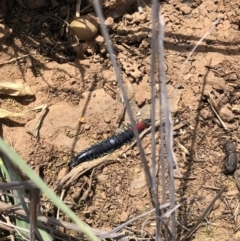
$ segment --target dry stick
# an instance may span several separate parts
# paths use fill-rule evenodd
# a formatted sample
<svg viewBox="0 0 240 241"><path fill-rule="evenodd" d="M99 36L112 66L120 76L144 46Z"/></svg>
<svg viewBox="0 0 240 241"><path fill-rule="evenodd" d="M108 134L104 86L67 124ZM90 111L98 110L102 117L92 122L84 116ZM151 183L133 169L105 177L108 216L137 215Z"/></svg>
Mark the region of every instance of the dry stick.
<svg viewBox="0 0 240 241"><path fill-rule="evenodd" d="M81 0L77 0L76 3L76 10L75 17L79 18L80 16L80 10L81 4Z"/></svg>
<svg viewBox="0 0 240 241"><path fill-rule="evenodd" d="M38 138L39 136L39 130L43 120L45 114L47 110L47 105L44 105L42 109L42 111L37 124L36 128L34 134L33 132L34 137Z"/></svg>
<svg viewBox="0 0 240 241"><path fill-rule="evenodd" d="M39 216L37 217L39 222L48 223L46 224L63 227L67 229L70 229L76 231L81 232L81 231L78 226L73 223L61 220L58 220L54 218L42 216ZM11 213L15 213L13 214L22 217L27 218L27 217L23 210L21 210L18 208L14 208L14 207L9 205L5 203L0 201L0 206L5 209L10 208L12 207ZM96 229L90 227L90 228L95 235L101 236L107 234L108 232ZM118 236L120 235L116 233L112 233L109 238L112 238ZM47 227L47 231L48 230L51 230L51 228ZM44 225L40 225L45 228L46 228L46 226ZM2 223L7 225L6 223L2 222ZM58 233L62 233L60 232L58 231ZM23 230L25 230L24 228Z"/></svg>
<svg viewBox="0 0 240 241"><path fill-rule="evenodd" d="M163 112L164 112L165 120L165 126L167 153L168 168L169 176L170 198L171 206L172 210L175 206L175 198L174 193L175 195L173 168L174 153L173 150L173 141L172 122L171 115L168 103L168 97L166 83L166 74L164 64L164 48L163 44L165 31L165 24L162 18L161 13L160 16L160 22L159 20L160 28L159 50L159 66L161 73L162 89L161 87L162 93L162 103L164 103ZM171 221L172 241L176 240L176 227L175 212L173 212L171 216ZM162 136L161 141L163 141L163 137Z"/></svg>
<svg viewBox="0 0 240 241"><path fill-rule="evenodd" d="M210 92L208 93L209 97L208 101L209 103L211 108L215 114L225 130L228 130L226 125L225 124L222 120L218 113L218 110L216 105L214 101Z"/></svg>
<svg viewBox="0 0 240 241"><path fill-rule="evenodd" d="M213 206L217 199L219 199L223 192L227 190L227 188L225 185L217 194L206 209L205 209L203 213L196 223L185 235L181 240L182 241L188 240L186 239L189 238L197 228L202 221L204 220L211 210Z"/></svg>
<svg viewBox="0 0 240 241"><path fill-rule="evenodd" d="M14 58L11 59L5 62L1 63L0 62L0 66L3 65L11 63L16 61L27 57L31 55L32 54L28 54Z"/></svg>
<svg viewBox="0 0 240 241"><path fill-rule="evenodd" d="M65 194L65 190L66 189L62 190L60 197L60 200L63 201L63 198ZM60 211L60 210L58 207L57 210L56 219L59 219Z"/></svg>
<svg viewBox="0 0 240 241"><path fill-rule="evenodd" d="M118 232L124 228L137 220L146 216L154 212L155 210L155 208L151 210L139 215L138 216L131 219L120 225L103 236L99 237L102 239L109 237L107 236L113 233L117 233ZM159 208L162 209L168 208L170 205L170 203L165 203L167 204L160 205ZM186 202L188 201L187 199L185 200L180 204L178 205L181 205L176 208L178 208Z"/></svg>
<svg viewBox="0 0 240 241"><path fill-rule="evenodd" d="M131 123L134 135L136 138L137 142L137 146L138 146L141 158L144 168L148 183L151 188L152 186L151 175L147 162L145 155L139 136L136 125L127 96L120 73L113 50L112 44L111 43L109 34L105 25L102 10L99 1L100 0L94 0L94 4L95 10L99 18L101 26L102 33L104 37L106 44L107 49L110 56L111 61L113 65L114 70L117 77L118 83L121 90L125 105L126 105L126 109L128 113Z"/></svg>
<svg viewBox="0 0 240 241"><path fill-rule="evenodd" d="M32 214L29 209L22 193L23 190L16 190L17 195L19 200L20 200L21 205L25 212L25 213L29 219L30 227L31 230L33 220L31 219L32 215ZM8 157L4 154L3 155L5 162L5 164L9 174L11 180L16 181L17 177L16 177L13 169L11 165L11 163ZM38 229L35 230L35 231L38 238L41 241L43 240L41 235ZM18 230L17 232L19 232ZM19 235L21 235L20 233Z"/></svg>
<svg viewBox="0 0 240 241"><path fill-rule="evenodd" d="M13 181L6 183L4 183L0 184L0 188L1 192L3 190L19 190L26 189L30 190L28 189L34 189L38 187L30 180L26 181Z"/></svg>
<svg viewBox="0 0 240 241"><path fill-rule="evenodd" d="M152 125L155 125L155 82L155 74L156 64L158 44L157 37L157 26L159 27L158 23L159 19L159 5L157 0L153 0L152 7L152 40L151 73L151 119ZM152 186L151 190L152 194L152 199L153 197L155 207L156 229L156 235L155 240L161 240L160 233L160 225L159 218L161 214L160 211L159 207L158 188L156 177L157 172L156 167L156 147L155 132L155 128L151 128L151 133L152 139L151 137L152 153Z"/></svg>

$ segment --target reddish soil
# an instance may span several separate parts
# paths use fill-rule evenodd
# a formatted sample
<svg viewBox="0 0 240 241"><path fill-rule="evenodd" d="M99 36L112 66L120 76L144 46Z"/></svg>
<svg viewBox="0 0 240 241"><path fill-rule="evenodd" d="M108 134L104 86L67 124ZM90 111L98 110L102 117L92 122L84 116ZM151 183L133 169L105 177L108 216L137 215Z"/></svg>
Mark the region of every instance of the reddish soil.
<svg viewBox="0 0 240 241"><path fill-rule="evenodd" d="M174 126L180 123L188 123L174 132L174 149L181 171L185 178L175 180L176 198L188 197L197 199L192 206L179 211L177 218L182 227L190 228L198 219L219 190L225 185L229 188L216 203L206 219L205 218L189 240L207 241L212 240L232 240L240 237L239 192L233 176L224 174L223 167L224 152L221 145L227 140L232 140L240 149L239 129L240 107L239 50L240 28L240 2L236 0L221 0L217 1L205 0L187 1L172 0L161 3L161 8L166 24L165 54L168 88L180 87L179 91L170 98ZM1 134L6 142L10 145L35 169L40 169L39 174L50 187L55 188L58 182L66 173L67 164L75 153L120 131L129 121L128 115L124 115L123 122L119 121L123 113L120 91L100 31L92 42L82 42L78 50L65 47L74 40L60 37L60 22L50 16L54 15L65 20L67 5L61 0L55 9L46 0L45 7L36 9L22 8L17 1L2 1L1 25L9 29L0 35L0 70L1 80L13 82L21 81L29 84L35 97L10 97L3 94L0 100L1 108L17 113L47 103L48 109L41 126L38 139L31 134L38 122L40 113L31 112L23 118L2 119ZM113 162L105 163L86 172L70 185L64 199L80 218L93 227L104 230L110 230L122 223L153 208L137 147L133 147L120 156L116 154ZM111 38L135 118L149 118L151 94L150 90L151 16L151 6L147 0L141 15L137 10L137 5L133 5L121 19L112 20L110 7L115 1L109 1L103 8ZM123 231L132 237L153 238L155 230L155 221L152 215L146 223L144 218L139 220ZM210 28L217 18L221 18L220 22L200 44L187 64L182 80L178 81L183 63L197 42ZM151 166L151 137L149 132L142 141L149 164ZM217 110L227 129L225 130L213 111L209 101L209 92L215 102ZM42 201L44 214L54 216L54 209L44 197ZM75 1L70 1L70 17L74 15ZM10 63L5 62L26 54L30 55ZM179 227L178 237L182 237L186 231ZM95 14L93 8L89 8L85 13ZM89 4L83 1L82 8ZM190 155L185 153L183 147L187 149Z"/></svg>

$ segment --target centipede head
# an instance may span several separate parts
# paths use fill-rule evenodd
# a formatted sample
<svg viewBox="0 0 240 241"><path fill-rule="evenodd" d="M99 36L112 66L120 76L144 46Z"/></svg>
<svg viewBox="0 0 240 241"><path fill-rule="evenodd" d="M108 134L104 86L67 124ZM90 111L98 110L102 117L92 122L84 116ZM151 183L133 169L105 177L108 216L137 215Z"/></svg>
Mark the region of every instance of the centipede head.
<svg viewBox="0 0 240 241"><path fill-rule="evenodd" d="M144 122L146 126L150 126L151 124L151 119L144 119L143 122Z"/></svg>

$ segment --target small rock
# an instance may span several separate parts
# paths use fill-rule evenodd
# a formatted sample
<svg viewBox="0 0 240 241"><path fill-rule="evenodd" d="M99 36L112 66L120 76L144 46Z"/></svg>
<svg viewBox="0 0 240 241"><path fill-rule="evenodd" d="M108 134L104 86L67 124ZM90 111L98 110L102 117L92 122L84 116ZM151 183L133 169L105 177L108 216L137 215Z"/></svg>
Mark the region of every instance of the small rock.
<svg viewBox="0 0 240 241"><path fill-rule="evenodd" d="M204 109L202 109L200 113L200 116L204 119L206 120L207 119L211 116L208 110Z"/></svg>
<svg viewBox="0 0 240 241"><path fill-rule="evenodd" d="M145 99L147 103L150 103L151 99L151 93L152 92L149 91L145 92Z"/></svg>
<svg viewBox="0 0 240 241"><path fill-rule="evenodd" d="M119 186L118 184L116 188L115 189L116 194L117 193L121 193L122 191L120 184Z"/></svg>
<svg viewBox="0 0 240 241"><path fill-rule="evenodd" d="M236 148L235 144L231 141L228 141L223 145L224 151L226 155L224 159L224 163L227 175L228 174L233 174L237 168L237 155Z"/></svg>
<svg viewBox="0 0 240 241"><path fill-rule="evenodd" d="M91 126L90 124L85 124L84 127L85 130L88 131L90 130Z"/></svg>
<svg viewBox="0 0 240 241"><path fill-rule="evenodd" d="M220 111L220 115L223 120L229 122L233 120L234 116L232 112L227 105L226 105L222 107Z"/></svg>
<svg viewBox="0 0 240 241"><path fill-rule="evenodd" d="M191 8L185 4L181 4L179 7L180 11L182 11L183 14L189 14L191 12Z"/></svg>
<svg viewBox="0 0 240 241"><path fill-rule="evenodd" d="M116 81L116 77L114 71L108 70L103 70L102 73L103 79L107 82L111 82Z"/></svg>
<svg viewBox="0 0 240 241"><path fill-rule="evenodd" d="M124 211L124 212L121 213L120 218L121 223L122 222L126 222L128 219L129 214L128 213Z"/></svg>
<svg viewBox="0 0 240 241"><path fill-rule="evenodd" d="M142 171L139 173L135 174L135 176L133 180L130 185L130 195L133 196L139 195L143 193L144 190L147 186L147 182L145 177L145 173L146 172Z"/></svg>
<svg viewBox="0 0 240 241"><path fill-rule="evenodd" d="M101 197L104 199L106 199L106 193L105 192L101 192Z"/></svg>
<svg viewBox="0 0 240 241"><path fill-rule="evenodd" d="M0 41L4 41L9 38L12 32L12 28L11 30L7 25L0 23Z"/></svg>
<svg viewBox="0 0 240 241"><path fill-rule="evenodd" d="M227 31L227 30L231 28L231 25L229 20L224 20L226 21L223 21L222 25L223 23L223 30Z"/></svg>
<svg viewBox="0 0 240 241"><path fill-rule="evenodd" d="M98 35L95 39L96 43L101 44L104 42L104 38L100 35Z"/></svg>
<svg viewBox="0 0 240 241"><path fill-rule="evenodd" d="M135 100L138 106L142 106L145 102L145 97L143 93L139 91L138 91L135 96Z"/></svg>
<svg viewBox="0 0 240 241"><path fill-rule="evenodd" d="M103 140L105 140L110 136L108 134L104 133L102 135Z"/></svg>
<svg viewBox="0 0 240 241"><path fill-rule="evenodd" d="M58 174L57 180L61 180L66 174L67 172L67 168L65 167L63 168L62 168Z"/></svg>
<svg viewBox="0 0 240 241"><path fill-rule="evenodd" d="M110 123L111 122L111 118L107 116L106 117L105 115L104 120L106 123Z"/></svg>
<svg viewBox="0 0 240 241"><path fill-rule="evenodd" d="M211 66L217 66L219 64L223 63L225 59L226 58L224 54L220 53L216 53L218 52L214 53L209 53L206 55L206 59L209 63L211 60Z"/></svg>
<svg viewBox="0 0 240 241"><path fill-rule="evenodd" d="M105 21L105 25L108 27L112 27L113 24L114 26L114 21L112 17L108 17Z"/></svg>
<svg viewBox="0 0 240 241"><path fill-rule="evenodd" d="M240 112L240 106L238 105L232 105L232 110L234 113L239 114Z"/></svg>
<svg viewBox="0 0 240 241"><path fill-rule="evenodd" d="M204 17L204 26L207 27L211 26L212 24L212 23L211 19L210 19L206 17L205 19Z"/></svg>
<svg viewBox="0 0 240 241"><path fill-rule="evenodd" d="M209 72L207 76L207 83L205 83L211 85L214 89L222 91L225 91L225 80L223 78L215 76L215 74L211 72Z"/></svg>
<svg viewBox="0 0 240 241"><path fill-rule="evenodd" d="M67 156L63 156L63 158L62 158L65 163L69 158Z"/></svg>
<svg viewBox="0 0 240 241"><path fill-rule="evenodd" d="M111 5L110 11L110 15L114 18L118 18L124 15L131 6L135 1L136 0L120 0L122 1L117 1L112 7Z"/></svg>

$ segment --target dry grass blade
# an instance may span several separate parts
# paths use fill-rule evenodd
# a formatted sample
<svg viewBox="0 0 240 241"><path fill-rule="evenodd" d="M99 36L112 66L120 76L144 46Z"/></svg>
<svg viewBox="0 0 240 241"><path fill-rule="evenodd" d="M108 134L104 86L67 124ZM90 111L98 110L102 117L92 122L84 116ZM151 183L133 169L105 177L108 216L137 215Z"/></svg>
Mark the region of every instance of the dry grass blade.
<svg viewBox="0 0 240 241"><path fill-rule="evenodd" d="M216 104L210 92L209 93L209 99L208 101L211 107L211 108L215 114L225 130L228 130L227 127L221 118L218 113L218 109Z"/></svg>
<svg viewBox="0 0 240 241"><path fill-rule="evenodd" d="M75 168L72 169L67 175L63 177L55 188L55 190L62 188L66 188L68 186L72 183L74 183L77 178L78 178L86 172L98 166L107 162L109 163L116 160L117 156L114 152L113 154L108 155L103 157L89 162L85 162Z"/></svg>
<svg viewBox="0 0 240 241"><path fill-rule="evenodd" d="M36 187L36 185L31 181L12 181L12 182L0 184L0 190L12 190L29 189L35 189Z"/></svg>
<svg viewBox="0 0 240 241"><path fill-rule="evenodd" d="M1 63L0 62L0 66L11 63L16 61L27 57L31 55L29 54L28 54L14 58L11 59L5 62Z"/></svg>
<svg viewBox="0 0 240 241"><path fill-rule="evenodd" d="M7 184L8 185L13 187L17 185L17 189L13 191L13 194L19 198L14 198L14 204L18 204L20 200L21 205L20 208L23 208L24 212L28 218L26 220L22 220L22 218L15 218L17 227L15 229L16 233L16 237L20 236L20 237L24 236L28 237L29 234L27 232L23 232L18 229L21 228L28 230L30 229L30 238L31 240L35 240L35 232L38 239L39 241L43 241L52 240L49 234L44 230L43 230L36 228L36 217L33 215L36 213L35 208L35 206L38 202L35 200L30 200L30 208L34 205L34 209L29 209L27 204L25 200L27 195L24 189L28 186L32 187L33 183L30 181L22 182L21 180L21 176L18 175L12 167L12 163L9 161L8 157L4 154L3 153L4 161L5 165L2 166L2 168L8 177L8 178L5 179L13 182L9 183L6 183L5 188ZM39 190L35 188L34 189L30 189L30 190L35 192L39 192ZM30 227L29 224L29 217L30 219Z"/></svg>
<svg viewBox="0 0 240 241"><path fill-rule="evenodd" d="M58 219L42 216L37 216L37 221L48 224L48 225L52 225L56 227L62 227L67 229L76 231L81 232L81 231L78 226L73 223L72 223ZM10 212L9 215L16 215L27 220L27 217L24 211L14 206L9 205L3 202L0 202L1 209L3 210L7 210ZM122 235L115 232L111 232L111 236L108 232L97 229L91 228L92 232L96 235L101 236L106 235L110 238L117 238ZM67 235L59 231L55 231L51 228L44 225L40 223L38 226L42 227L47 230L49 230L58 237L61 237L65 239L63 240L71 240L69 239L70 237L73 241L72 236Z"/></svg>
<svg viewBox="0 0 240 241"><path fill-rule="evenodd" d="M94 7L99 19L100 24L102 33L106 42L106 44L107 50L110 56L109 56L112 63L115 74L117 78L118 83L126 108L128 114L131 122L133 132L135 137L137 141L137 144L139 151L141 159L149 186L153 185L152 184L151 175L150 171L145 155L139 136L136 125L131 108L123 82L116 59L113 49L113 48L107 28L104 22L103 12L101 8L100 2L101 1L98 0L94 1Z"/></svg>
<svg viewBox="0 0 240 241"><path fill-rule="evenodd" d="M41 105L26 111L20 112L19 113L13 112L8 111L0 108L0 118L5 118L18 117L22 117L29 113L29 112L42 109L46 109L47 105L43 104L45 105Z"/></svg>
<svg viewBox="0 0 240 241"><path fill-rule="evenodd" d="M0 82L0 93L2 93L8 95L15 96L19 96L34 95L30 87L27 83L20 83L4 82Z"/></svg>
<svg viewBox="0 0 240 241"><path fill-rule="evenodd" d="M151 213L155 212L155 208L151 210L139 215L138 216L131 219L122 224L115 228L105 235L100 237L103 239L104 238L109 238L109 235L113 233L119 232L121 230L125 227L129 225L139 219L147 216L148 215L153 214ZM180 203L176 207L165 214L163 214L163 217L167 217L172 214L171 213L184 204L189 200L188 199L180 201ZM165 209L169 207L170 205L170 203L166 203L159 206L159 209Z"/></svg>
<svg viewBox="0 0 240 241"><path fill-rule="evenodd" d="M36 234L41 240L42 238L40 234L37 228L37 219L39 207L40 195L40 190L38 189L31 189L30 192L30 198L29 196L30 204L30 240L35 240L36 238Z"/></svg>
<svg viewBox="0 0 240 241"><path fill-rule="evenodd" d="M184 241L188 239L195 231L199 225L206 217L208 215L217 199L219 199L221 197L222 193L226 191L227 189L227 188L225 185L217 194L213 199L206 209L205 209L203 213L199 218L195 225L187 232L181 240L182 241Z"/></svg>

